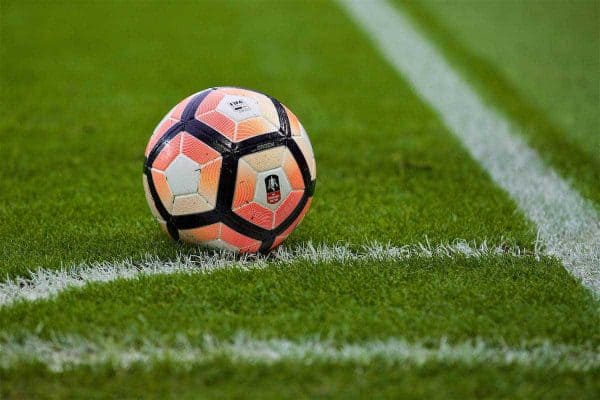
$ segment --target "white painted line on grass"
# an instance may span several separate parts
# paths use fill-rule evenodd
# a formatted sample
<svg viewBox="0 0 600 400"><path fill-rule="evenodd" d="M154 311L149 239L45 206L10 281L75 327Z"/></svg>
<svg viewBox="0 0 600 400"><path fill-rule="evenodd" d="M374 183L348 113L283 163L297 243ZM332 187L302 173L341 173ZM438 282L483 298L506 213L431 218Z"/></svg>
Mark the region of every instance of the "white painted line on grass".
<svg viewBox="0 0 600 400"><path fill-rule="evenodd" d="M545 165L539 157L521 138L521 132L507 120L485 104L463 79L459 76L436 50L412 25L408 18L385 0L367 1L340 1L340 3L352 17L368 34L388 61L412 86L419 95L437 112L448 127L462 142L471 154L488 172L497 184L509 193L527 217L537 225L539 239L543 242L546 253L560 259L566 268L596 294L600 294L600 219L594 208L550 168Z"/></svg>
<svg viewBox="0 0 600 400"><path fill-rule="evenodd" d="M503 255L511 256L536 255L532 252L504 244L490 246L485 241L478 244L461 240L456 240L451 243L433 246L429 243L400 246L396 246L373 243L354 249L348 245L315 245L308 243L289 249L282 246L269 256L254 256L236 257L230 253L205 252L194 255L181 256L174 260L166 261L150 256L140 261L127 260L116 262L102 262L82 264L65 269L39 269L31 272L29 276L10 279L0 283L0 306L6 306L18 301L33 301L49 298L67 289L85 286L89 283L103 283L121 279L132 279L144 275L183 273L205 273L224 268L234 267L248 269L264 267L270 263L290 264L297 261L320 262L343 262L363 260L405 260L411 258L449 257L458 256L479 258L483 257Z"/></svg>
<svg viewBox="0 0 600 400"><path fill-rule="evenodd" d="M83 337L69 336L47 340L34 336L27 336L22 338L6 337L0 341L0 368L9 368L26 363L40 363L52 371L59 372L83 366L110 366L116 368L127 368L137 364L150 369L154 364L165 361L182 368L188 368L215 360L225 359L237 364L259 364L270 365L285 361L307 365L318 363L345 363L367 365L377 361L393 365L421 366L427 363L472 366L476 365L519 366L538 369L586 372L600 367L600 349L589 345L581 346L554 344L548 341L524 344L518 347L491 345L482 340L476 340L452 344L445 340L412 343L401 338L389 338L385 340L353 343L335 343L329 340L309 339L294 341L283 339L256 339L243 334L239 334L229 341L221 341L210 336L193 341L182 336L173 341L145 339L141 345L137 339L123 340L100 338L92 341Z"/></svg>

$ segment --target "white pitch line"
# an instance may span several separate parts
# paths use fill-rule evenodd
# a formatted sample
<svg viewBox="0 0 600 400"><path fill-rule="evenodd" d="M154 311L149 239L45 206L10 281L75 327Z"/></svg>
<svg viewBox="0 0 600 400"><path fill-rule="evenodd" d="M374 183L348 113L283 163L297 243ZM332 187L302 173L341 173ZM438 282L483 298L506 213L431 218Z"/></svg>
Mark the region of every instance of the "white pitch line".
<svg viewBox="0 0 600 400"><path fill-rule="evenodd" d="M137 364L150 369L154 364L167 361L180 368L188 368L215 360L226 359L237 364L258 364L271 365L285 361L308 365L323 363L370 365L374 362L382 362L391 365L421 366L427 363L472 366L478 365L521 366L537 369L584 372L600 368L600 348L589 345L577 346L552 343L548 341L522 344L518 347L491 345L482 340L475 340L451 344L446 340L413 343L401 338L389 338L385 340L353 343L335 343L330 340L308 339L296 341L284 339L257 339L239 333L230 340L224 342L207 335L195 341L179 336L175 342L158 339L132 340L99 338L92 340L77 336L68 336L46 340L35 336L17 337L6 337L0 341L0 368L6 369L26 363L41 363L51 371L58 372L75 369L80 366L110 366L114 368L127 368Z"/></svg>
<svg viewBox="0 0 600 400"><path fill-rule="evenodd" d="M127 260L116 262L101 262L79 265L64 269L38 269L31 272L29 276L10 279L0 283L0 307L20 301L34 301L50 298L68 289L82 287L90 283L105 283L120 279L134 279L140 276L149 275L183 273L193 274L206 273L225 268L240 268L247 269L260 268L272 263L289 264L302 261L327 263L366 260L405 260L411 258L451 257L458 256L479 258L483 257L503 255L513 256L532 255L537 257L536 253L504 244L490 246L484 241L478 244L461 240L456 240L451 243L433 246L429 243L400 246L396 246L373 243L364 246L357 250L347 245L315 245L308 243L289 249L280 246L270 257L258 256L249 256L237 258L230 253L205 252L194 255L180 256L174 260L166 261L150 256L140 261Z"/></svg>
<svg viewBox="0 0 600 400"><path fill-rule="evenodd" d="M368 34L388 61L401 75L405 77L415 90L440 116L449 129L458 137L471 154L487 171L496 183L509 193L524 213L538 227L538 237L544 243L547 254L558 257L569 271L596 294L600 294L600 220L595 209L550 168L545 165L534 150L530 149L522 139L520 130L484 103L462 78L451 67L429 42L414 28L408 18L385 0L365 1L339 1L352 17Z"/></svg>

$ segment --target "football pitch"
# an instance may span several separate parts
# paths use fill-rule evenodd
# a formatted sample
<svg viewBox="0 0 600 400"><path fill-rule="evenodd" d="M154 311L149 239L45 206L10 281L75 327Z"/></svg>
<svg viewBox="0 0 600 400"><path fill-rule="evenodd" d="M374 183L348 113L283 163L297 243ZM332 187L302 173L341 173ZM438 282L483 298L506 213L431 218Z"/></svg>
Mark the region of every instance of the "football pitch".
<svg viewBox="0 0 600 400"><path fill-rule="evenodd" d="M597 1L559 2L321 1L34 2L0 1L0 156L0 399L45 398L599 398L600 389L600 5ZM317 164L317 186L309 213L282 246L270 255L239 257L169 241L148 210L141 181L145 144L162 115L185 96L213 86L242 86L270 94L295 111L310 135Z"/></svg>

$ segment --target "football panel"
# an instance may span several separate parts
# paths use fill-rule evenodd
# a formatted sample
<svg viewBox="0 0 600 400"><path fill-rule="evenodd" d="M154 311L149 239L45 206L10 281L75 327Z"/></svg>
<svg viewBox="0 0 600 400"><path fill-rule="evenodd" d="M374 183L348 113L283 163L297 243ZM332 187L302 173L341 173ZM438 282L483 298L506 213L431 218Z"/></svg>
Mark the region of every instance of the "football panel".
<svg viewBox="0 0 600 400"><path fill-rule="evenodd" d="M172 118L177 120L181 120L181 119L183 112L190 101L190 100L200 92L194 94L189 96L179 103L172 109L168 115Z"/></svg>
<svg viewBox="0 0 600 400"><path fill-rule="evenodd" d="M219 103L216 110L234 121L238 123L247 119L260 116L261 112L257 101L250 97L242 95L232 95L226 94Z"/></svg>
<svg viewBox="0 0 600 400"><path fill-rule="evenodd" d="M219 91L229 95L246 97L254 99L260 110L260 115L266 119L271 125L275 127L275 130L279 130L280 126L277 110L269 97L261 93L246 89L227 87L218 88Z"/></svg>
<svg viewBox="0 0 600 400"><path fill-rule="evenodd" d="M163 118L156 127L153 132L146 147L145 156L148 157L150 153L156 144L168 129L181 120L182 113L189 102L197 93L187 97L172 108Z"/></svg>
<svg viewBox="0 0 600 400"><path fill-rule="evenodd" d="M316 180L316 163L312 146L308 135L301 125L301 136L292 138L297 144L304 156L307 162L309 168L311 180Z"/></svg>
<svg viewBox="0 0 600 400"><path fill-rule="evenodd" d="M214 209L214 205L209 204L200 194L196 193L194 194L182 195L174 197L171 215L186 215L199 213L209 211Z"/></svg>
<svg viewBox="0 0 600 400"><path fill-rule="evenodd" d="M262 117L266 119L275 129L276 131L280 129L280 124L279 115L272 100L264 95L260 95L261 97L257 99L261 112Z"/></svg>
<svg viewBox="0 0 600 400"><path fill-rule="evenodd" d="M220 153L212 148L202 141L198 139L186 132L182 132L182 139L183 141L181 149L183 154L193 160L199 164L205 164L220 157Z"/></svg>
<svg viewBox="0 0 600 400"><path fill-rule="evenodd" d="M199 186L198 192L212 205L215 206L219 187L219 181L222 165L222 157L201 166Z"/></svg>
<svg viewBox="0 0 600 400"><path fill-rule="evenodd" d="M197 193L198 191L199 178L201 173L200 170L200 165L188 157L180 153L168 166L165 171L165 175L166 177L172 192L176 196Z"/></svg>
<svg viewBox="0 0 600 400"><path fill-rule="evenodd" d="M301 189L296 191L292 191L280 205L275 212L275 219L274 226L276 227L280 225L285 219L289 217L300 202L304 193Z"/></svg>
<svg viewBox="0 0 600 400"><path fill-rule="evenodd" d="M152 164L152 168L164 171L169 165L177 156L180 152L181 140L182 134L178 134L163 146L158 155Z"/></svg>
<svg viewBox="0 0 600 400"><path fill-rule="evenodd" d="M227 95L237 96L252 97L256 97L256 95L260 95L260 93L247 89L235 87L219 87L218 90Z"/></svg>
<svg viewBox="0 0 600 400"><path fill-rule="evenodd" d="M273 242L272 246L271 247L269 250L270 251L274 250L276 248L281 245L281 244L288 236L289 235L282 234L280 235L278 235Z"/></svg>
<svg viewBox="0 0 600 400"><path fill-rule="evenodd" d="M258 252L260 248L261 244L261 242L257 241L255 241L251 243L239 248L239 253L245 254L250 253L250 254Z"/></svg>
<svg viewBox="0 0 600 400"><path fill-rule="evenodd" d="M305 187L303 178L302 173L299 167L297 162L289 150L284 156L283 169L290 183L292 190L303 190Z"/></svg>
<svg viewBox="0 0 600 400"><path fill-rule="evenodd" d="M260 117L251 118L244 121L238 123L235 138L236 141L241 141L252 137L257 136L268 133L278 131L275 127L263 117L259 116Z"/></svg>
<svg viewBox="0 0 600 400"><path fill-rule="evenodd" d="M283 106L287 115L290 126L290 129L292 136L300 136L301 134L301 126L299 120L293 112L287 108L288 107Z"/></svg>
<svg viewBox="0 0 600 400"><path fill-rule="evenodd" d="M299 215L296 219L286 230L276 237L270 249L270 251L274 249L282 243L294 230L301 222L309 209L313 198L308 198L307 202Z"/></svg>
<svg viewBox="0 0 600 400"><path fill-rule="evenodd" d="M145 150L145 156L148 157L158 141L162 138L166 131L179 121L169 117L168 113L159 124L158 124L150 138Z"/></svg>
<svg viewBox="0 0 600 400"><path fill-rule="evenodd" d="M212 90L200 104L198 108L195 113L195 118L198 119L201 115L215 110L225 94L218 90Z"/></svg>
<svg viewBox="0 0 600 400"><path fill-rule="evenodd" d="M166 177L163 172L153 169L151 171L152 179L155 188L163 207L167 210L170 214L172 210L173 199L173 195L167 181Z"/></svg>
<svg viewBox="0 0 600 400"><path fill-rule="evenodd" d="M253 153L240 158L250 165L255 171L260 172L266 171L281 167L283 164L283 157L287 149L285 146L279 146L277 147Z"/></svg>
<svg viewBox="0 0 600 400"><path fill-rule="evenodd" d="M233 142L235 136L235 132L236 126L235 122L230 119L226 116L222 114L217 111L212 111L198 117L198 121L199 120L212 128Z"/></svg>
<svg viewBox="0 0 600 400"><path fill-rule="evenodd" d="M181 240L187 243L192 244L205 244L210 241L219 239L221 228L222 223L215 223L207 226L191 229L179 230L179 235Z"/></svg>
<svg viewBox="0 0 600 400"><path fill-rule="evenodd" d="M250 203L254 197L254 193L256 185L256 177L257 173L242 159L238 163L238 167L233 200L232 207L234 210L242 206Z"/></svg>
<svg viewBox="0 0 600 400"><path fill-rule="evenodd" d="M230 228L226 225L222 225L220 239L230 245L238 249L239 253L254 253L258 251L260 247L261 242L246 236Z"/></svg>
<svg viewBox="0 0 600 400"><path fill-rule="evenodd" d="M238 215L246 220L251 223L264 229L269 230L273 228L274 222L274 212L260 205L255 202L251 202L235 210L234 213Z"/></svg>

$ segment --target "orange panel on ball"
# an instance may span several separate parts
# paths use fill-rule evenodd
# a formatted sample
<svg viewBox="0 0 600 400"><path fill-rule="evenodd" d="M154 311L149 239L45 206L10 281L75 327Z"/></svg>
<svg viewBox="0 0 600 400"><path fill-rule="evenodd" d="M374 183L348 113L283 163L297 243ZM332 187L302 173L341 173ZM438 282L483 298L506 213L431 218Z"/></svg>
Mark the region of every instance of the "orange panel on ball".
<svg viewBox="0 0 600 400"><path fill-rule="evenodd" d="M277 226L283 222L293 211L296 207L300 201L302 197L303 191L297 190L299 191L292 191L278 208L275 212L275 226Z"/></svg>
<svg viewBox="0 0 600 400"><path fill-rule="evenodd" d="M272 250L279 246L287 237L289 235L282 235L284 234L277 236L273 242L272 246L271 246L270 250Z"/></svg>
<svg viewBox="0 0 600 400"><path fill-rule="evenodd" d="M220 239L225 242L229 244L238 248L240 252L245 253L249 252L251 253L256 252L260 249L261 242L254 239L248 237L233 230L227 226L223 224L221 231Z"/></svg>
<svg viewBox="0 0 600 400"><path fill-rule="evenodd" d="M258 95L261 95L258 93L253 91L240 88L232 87L221 87L217 90L220 92L228 95L239 96L254 98Z"/></svg>
<svg viewBox="0 0 600 400"><path fill-rule="evenodd" d="M200 140L186 132L183 132L182 135L183 136L182 153L198 163L199 164L204 164L209 162L215 159L220 156L219 152L218 152Z"/></svg>
<svg viewBox="0 0 600 400"><path fill-rule="evenodd" d="M151 171L152 176L152 180L159 197L165 208L170 212L171 210L173 200L173 196L165 175L161 172L153 169Z"/></svg>
<svg viewBox="0 0 600 400"><path fill-rule="evenodd" d="M152 167L164 171L175 158L180 154L181 140L182 135L179 134L173 138L161 149L159 154L153 162Z"/></svg>
<svg viewBox="0 0 600 400"><path fill-rule="evenodd" d="M239 161L238 167L235 192L233 199L232 207L234 210L242 206L250 203L254 197L254 192L256 185L256 173L245 161Z"/></svg>
<svg viewBox="0 0 600 400"><path fill-rule="evenodd" d="M239 248L239 252L243 254L244 253L256 253L259 251L261 244L262 243L258 241L254 241L254 242L248 245Z"/></svg>
<svg viewBox="0 0 600 400"><path fill-rule="evenodd" d="M207 95L201 103L196 111L195 115L196 119L200 119L199 117L203 114L207 113L216 109L219 103L225 94L217 90L213 90Z"/></svg>
<svg viewBox="0 0 600 400"><path fill-rule="evenodd" d="M150 153L156 144L162 137L168 129L172 127L172 126L179 121L171 118L165 118L155 129L149 141L145 150L145 156L148 157Z"/></svg>
<svg viewBox="0 0 600 400"><path fill-rule="evenodd" d="M293 190L302 190L305 188L303 179L302 174L295 159L291 153L287 151L284 161L283 165L283 169Z"/></svg>
<svg viewBox="0 0 600 400"><path fill-rule="evenodd" d="M290 111L287 107L284 106L290 125L290 131L291 129L292 136L300 136L301 134L300 123L298 119L294 113Z"/></svg>
<svg viewBox="0 0 600 400"><path fill-rule="evenodd" d="M240 141L251 137L276 131L277 129L271 125L268 121L261 117L255 117L238 123L235 139L238 141Z"/></svg>
<svg viewBox="0 0 600 400"><path fill-rule="evenodd" d="M201 167L199 187L199 193L209 202L214 205L216 204L216 200L222 163L222 159L221 157Z"/></svg>
<svg viewBox="0 0 600 400"><path fill-rule="evenodd" d="M270 210L254 202L253 202L233 211L238 215L250 222L265 229L273 229L273 221L274 213Z"/></svg>
<svg viewBox="0 0 600 400"><path fill-rule="evenodd" d="M170 117L177 120L181 120L182 114L186 107L189 102L195 95L190 95L192 96L189 96L179 103L174 107L170 114Z"/></svg>
<svg viewBox="0 0 600 400"><path fill-rule="evenodd" d="M221 225L220 223L217 223L198 228L182 230L179 230L180 237L183 241L188 243L195 244L203 243L208 241L215 240L219 238Z"/></svg>
<svg viewBox="0 0 600 400"><path fill-rule="evenodd" d="M229 139L234 141L235 131L236 126L235 122L230 119L222 114L216 111L212 111L208 113L201 115L198 119L211 127Z"/></svg>
<svg viewBox="0 0 600 400"><path fill-rule="evenodd" d="M296 219L281 235L277 236L270 250L274 249L282 243L291 233L303 219L307 212L310 207L313 198L309 198L303 209L299 215Z"/></svg>

